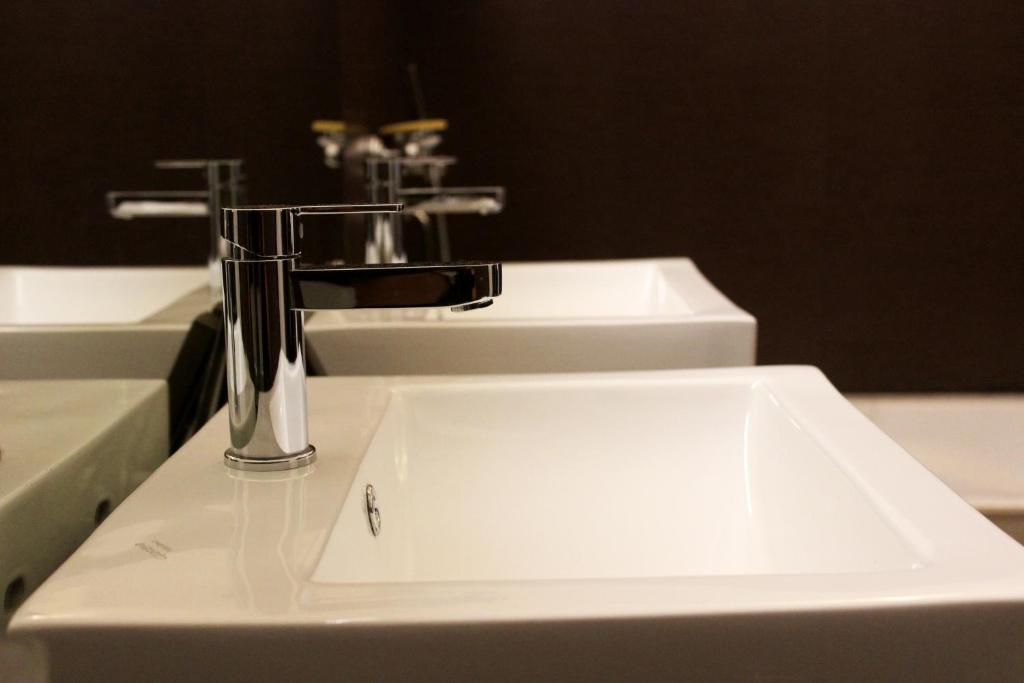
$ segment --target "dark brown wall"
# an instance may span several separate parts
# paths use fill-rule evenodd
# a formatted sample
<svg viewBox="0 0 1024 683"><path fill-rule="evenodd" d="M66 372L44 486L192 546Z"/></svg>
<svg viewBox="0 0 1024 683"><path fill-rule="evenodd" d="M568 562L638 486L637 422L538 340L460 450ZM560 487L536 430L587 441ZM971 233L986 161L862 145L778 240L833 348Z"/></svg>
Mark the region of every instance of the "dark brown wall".
<svg viewBox="0 0 1024 683"><path fill-rule="evenodd" d="M133 0L99 0L95 2L29 2L14 0L0 4L0 61L4 78L0 156L3 192L0 204L0 258L9 263L179 264L204 262L209 235L191 221L155 220L116 221L106 216L103 193L112 189L188 189L202 186L202 178L189 172L152 170L152 160L163 157L245 157L253 201L329 199L337 190L337 180L321 167L309 128L311 117L335 114L342 102L339 80L338 5L332 0L268 3L257 7L243 0L140 2Z"/></svg>
<svg viewBox="0 0 1024 683"><path fill-rule="evenodd" d="M510 188L509 210L492 221L462 228L455 239L464 254L510 258L588 258L689 255L722 290L759 318L762 363L816 363L843 389L1024 389L1024 188L1022 184L1024 4L1013 2L649 2L554 3L531 0L496 0L478 3L405 3L407 56L419 63L431 112L451 118L450 150L461 157L461 180L503 182Z"/></svg>
<svg viewBox="0 0 1024 683"><path fill-rule="evenodd" d="M1024 5L1014 2L682 2L493 0L474 3L348 0L253 8L242 2L68 5L55 20L43 21L35 4L4 7L7 75L3 128L7 148L0 238L5 262L183 262L203 257L203 237L170 225L163 232L104 218L101 193L110 187L150 186L160 178L145 168L152 156L237 153L248 158L255 199L335 198L336 180L322 169L307 132L309 118L337 112L374 123L410 114L400 68L407 59L419 62L430 113L452 120L445 148L462 160L451 180L508 185L510 205L502 216L455 224L453 239L458 256L530 259L690 255L718 286L760 320L760 361L816 363L844 390L1024 389L1024 218L1022 177ZM61 240L40 241L39 229L59 224Z"/></svg>

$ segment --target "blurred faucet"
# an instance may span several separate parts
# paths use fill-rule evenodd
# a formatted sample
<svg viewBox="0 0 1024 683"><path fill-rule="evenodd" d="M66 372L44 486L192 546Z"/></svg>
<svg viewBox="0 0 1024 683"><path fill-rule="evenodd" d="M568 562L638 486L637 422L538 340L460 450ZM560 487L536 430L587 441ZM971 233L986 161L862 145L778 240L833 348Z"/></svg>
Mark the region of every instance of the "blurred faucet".
<svg viewBox="0 0 1024 683"><path fill-rule="evenodd" d="M464 310L486 306L501 293L500 263L367 265L335 267L301 267L302 217L312 215L349 214L394 214L403 210L401 204L371 204L367 205L256 206L223 208L222 236L231 244L231 257L223 261L226 355L231 446L224 454L227 466L245 470L282 470L305 466L315 459L315 450L308 440L304 352L304 310L371 308L442 307Z"/></svg>
<svg viewBox="0 0 1024 683"><path fill-rule="evenodd" d="M333 169L338 169L342 167L342 159L348 137L348 127L346 122L339 120L319 119L312 122L311 129L317 136L316 142L323 150L325 165Z"/></svg>
<svg viewBox="0 0 1024 683"><path fill-rule="evenodd" d="M442 182L445 171L456 163L456 157L435 155L409 156L382 155L366 158L367 191L371 201L403 202L406 206L405 213L416 218L428 235L433 234L436 241L436 256L441 260L451 260L451 251L446 216L454 214L492 215L502 211L505 204L505 188L500 186L444 186ZM389 217L386 226L378 226L367 241L367 262L398 262L390 258L394 252L393 244L401 245L401 221L396 217Z"/></svg>
<svg viewBox="0 0 1024 683"><path fill-rule="evenodd" d="M110 191L106 196L108 211L112 217L125 220L146 217L207 217L210 225L210 249L208 259L211 297L216 304L222 300L222 279L220 261L229 254L227 245L220 236L220 208L227 206L234 206L244 201L245 188L242 167L243 161L239 159L195 159L191 160L157 160L154 165L157 169L176 170L198 170L202 172L206 182L206 189L190 191Z"/></svg>
<svg viewBox="0 0 1024 683"><path fill-rule="evenodd" d="M447 119L427 118L425 101L416 64L408 64L407 68L416 119L388 124L379 128L379 135L354 134L343 121L314 120L312 128L323 151L325 164L331 168L350 167L356 161L363 164L368 198L373 203L406 203L405 212L418 220L429 240L433 241L433 254L440 261L452 259L446 217L451 214L491 215L503 211L506 200L506 189L500 186L460 187L444 187L443 178L448 169L456 163L456 157L436 154L448 125ZM369 217L364 259L368 263L401 263L409 260L404 246L402 217L396 214L375 214Z"/></svg>
<svg viewBox="0 0 1024 683"><path fill-rule="evenodd" d="M388 197L387 201L397 201L406 203L406 212L416 218L428 234L434 236L437 256L441 260L450 260L451 254L447 216L453 214L491 215L501 212L505 205L506 188L500 186L448 187L443 184L444 175L457 161L456 157L434 154L443 141L442 134L449 126L445 119L421 119L386 125L380 129L381 135L392 141L384 154L367 157L367 186L371 201L382 201L381 197ZM379 239L368 241L367 250L368 259L374 246L380 243ZM400 225L391 229L391 235L400 232Z"/></svg>

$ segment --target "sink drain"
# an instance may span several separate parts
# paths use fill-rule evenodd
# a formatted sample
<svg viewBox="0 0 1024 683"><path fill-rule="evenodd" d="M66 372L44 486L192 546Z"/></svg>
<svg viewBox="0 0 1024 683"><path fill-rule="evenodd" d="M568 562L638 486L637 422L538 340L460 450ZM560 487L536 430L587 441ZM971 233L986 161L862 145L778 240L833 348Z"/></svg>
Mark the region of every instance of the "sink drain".
<svg viewBox="0 0 1024 683"><path fill-rule="evenodd" d="M365 490L365 495L366 511L371 533L374 537L378 536L381 530L381 515L380 511L376 505L375 489L372 485L368 484Z"/></svg>

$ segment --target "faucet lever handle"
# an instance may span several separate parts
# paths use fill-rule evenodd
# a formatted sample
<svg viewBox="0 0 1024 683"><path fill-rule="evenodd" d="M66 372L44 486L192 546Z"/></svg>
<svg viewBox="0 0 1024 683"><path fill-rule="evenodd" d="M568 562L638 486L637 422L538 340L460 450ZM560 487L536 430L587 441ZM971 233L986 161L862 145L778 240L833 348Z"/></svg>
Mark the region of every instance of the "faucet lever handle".
<svg viewBox="0 0 1024 683"><path fill-rule="evenodd" d="M311 215L368 214L393 213L400 213L404 208L403 204L333 204L296 206L291 209L298 215Z"/></svg>
<svg viewBox="0 0 1024 683"><path fill-rule="evenodd" d="M276 258L298 256L301 252L302 225L300 217L310 215L339 215L393 213L402 212L403 204L320 204L316 205L263 205L228 207L222 209L221 235L230 243L258 258Z"/></svg>
<svg viewBox="0 0 1024 683"><path fill-rule="evenodd" d="M154 161L154 168L164 170L188 170L193 169L202 170L211 167L240 167L243 163L243 159L159 159Z"/></svg>

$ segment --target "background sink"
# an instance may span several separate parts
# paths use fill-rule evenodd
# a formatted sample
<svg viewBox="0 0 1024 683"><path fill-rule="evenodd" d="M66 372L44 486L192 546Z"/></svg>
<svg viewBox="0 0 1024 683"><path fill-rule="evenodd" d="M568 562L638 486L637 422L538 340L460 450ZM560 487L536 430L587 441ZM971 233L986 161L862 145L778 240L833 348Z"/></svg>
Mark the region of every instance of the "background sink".
<svg viewBox="0 0 1024 683"><path fill-rule="evenodd" d="M113 378L167 378L195 316L211 308L206 268L72 268L0 267L0 379Z"/></svg>
<svg viewBox="0 0 1024 683"><path fill-rule="evenodd" d="M5 600L0 622L5 622L22 598L36 588L134 488L164 461L168 454L168 400L166 383L154 380L109 380L59 381L0 381L0 586Z"/></svg>
<svg viewBox="0 0 1024 683"><path fill-rule="evenodd" d="M0 267L0 325L60 325L138 323L160 311L205 283L194 268L71 268L49 267Z"/></svg>
<svg viewBox="0 0 1024 683"><path fill-rule="evenodd" d="M857 395L849 397L853 404L968 502L1020 542L1024 544L1024 396L1009 394L972 395L947 393L927 395L900 394Z"/></svg>
<svg viewBox="0 0 1024 683"><path fill-rule="evenodd" d="M309 315L306 333L310 369L321 374L476 374L621 370L750 365L755 361L756 321L734 305L708 282L689 259L662 259L578 262L503 263L503 293L490 307L462 313L433 309L321 311Z"/></svg>
<svg viewBox="0 0 1024 683"><path fill-rule="evenodd" d="M226 470L221 461L228 430L223 412L152 476L21 609L11 624L16 637L42 639L54 655L54 680L176 680L193 676L252 680L434 677L449 680L626 679L642 671L644 680L727 679L967 680L1020 678L1019 634L1024 626L1024 551L941 483L844 400L817 371L807 368L740 368L650 373L446 378L314 378L309 382L310 432L321 456L313 467L286 473L242 473ZM366 508L366 485L373 486L382 532L374 538Z"/></svg>

